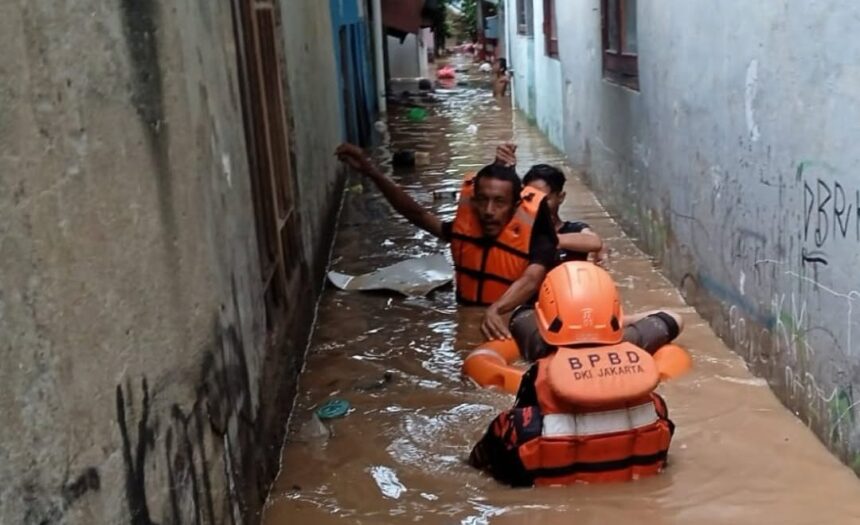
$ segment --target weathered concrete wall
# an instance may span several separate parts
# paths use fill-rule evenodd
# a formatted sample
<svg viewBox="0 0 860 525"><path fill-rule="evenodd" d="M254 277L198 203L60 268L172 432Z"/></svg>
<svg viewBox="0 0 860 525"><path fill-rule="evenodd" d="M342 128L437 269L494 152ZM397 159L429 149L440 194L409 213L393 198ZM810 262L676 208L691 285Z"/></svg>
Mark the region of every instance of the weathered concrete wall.
<svg viewBox="0 0 860 525"><path fill-rule="evenodd" d="M314 284L322 283L323 272L335 221L343 182L341 167L333 154L341 138L340 95L338 91L337 69L331 28L330 9L327 3L314 0L280 0L288 92L291 100L292 142L299 199L298 204L302 219L304 251L322 263L311 266Z"/></svg>
<svg viewBox="0 0 860 525"><path fill-rule="evenodd" d="M512 16L506 18L506 23L508 39L508 50L509 56L508 65L512 74L511 95L514 106L527 115L533 114L534 110L531 106L529 95L529 88L534 85L529 74L529 68L533 66L530 56L529 48L530 38L517 32L517 21L515 11L510 11L511 7L506 7ZM516 2L509 0L508 5L513 6ZM533 68L531 72L533 77Z"/></svg>
<svg viewBox="0 0 860 525"><path fill-rule="evenodd" d="M426 75L427 71L427 66L426 51L421 40L416 34L408 34L405 38L402 43L398 37L387 36L388 55L390 74L392 78L418 78ZM422 52L424 57L422 61Z"/></svg>
<svg viewBox="0 0 860 525"><path fill-rule="evenodd" d="M266 349L256 240L238 83L230 3L86 0L72 3L29 2L0 4L0 175L0 344L4 362L0 378L0 523L250 523L274 472L285 411L274 414L280 425L269 424L273 407L263 372L272 355L304 348ZM326 110L295 122L303 148L296 163L317 171L304 174L303 224L309 244L324 245L324 217L337 179L329 153L339 122L325 113L338 104L329 93L316 88L313 97L293 101L293 107L316 104ZM334 71L324 63L313 71L333 86ZM328 10L305 8L324 18ZM330 32L312 43L331 42ZM290 381L289 369L276 379Z"/></svg>
<svg viewBox="0 0 860 525"><path fill-rule="evenodd" d="M546 134L552 144L561 149L564 144L563 99L562 67L559 59L550 57L546 54L543 27L544 19L543 0L532 0L533 23L532 36L517 34L516 0L507 0L506 11L511 14L506 21L511 41L511 50L514 73L514 85L513 94L515 106L536 122L537 126Z"/></svg>
<svg viewBox="0 0 860 525"><path fill-rule="evenodd" d="M860 254L860 179L854 171L860 152L853 144L860 135L860 67L855 63L860 41L845 37L860 15L860 5L844 0L813 2L678 2L669 10L659 3L638 2L639 93L602 80L599 0L577 2L558 2L561 53L565 86L565 149L573 161L584 167L604 203L631 229L717 330L827 444L860 471L860 434L853 390L860 389L860 347L857 342L859 285L853 271Z"/></svg>
<svg viewBox="0 0 860 525"><path fill-rule="evenodd" d="M508 37L508 51L510 55L508 63L513 79L511 93L514 106L531 118L534 118L535 108L534 64L533 55L533 37L518 33L518 23L516 7L516 0L506 0L505 11L512 14L505 19L506 33Z"/></svg>

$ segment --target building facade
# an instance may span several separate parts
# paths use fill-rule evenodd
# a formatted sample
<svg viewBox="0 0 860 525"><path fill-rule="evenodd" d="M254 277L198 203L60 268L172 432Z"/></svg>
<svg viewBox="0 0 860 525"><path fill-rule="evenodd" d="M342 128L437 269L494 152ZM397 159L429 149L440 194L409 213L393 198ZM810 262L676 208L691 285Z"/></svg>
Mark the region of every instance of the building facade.
<svg viewBox="0 0 860 525"><path fill-rule="evenodd" d="M553 145L560 149L564 146L563 95L562 68L557 46L545 36L545 26L551 18L552 3L541 0L506 0L503 18L507 34L508 62L512 77L512 95L515 106L519 109L543 131Z"/></svg>
<svg viewBox="0 0 860 525"><path fill-rule="evenodd" d="M60 6L32 3L0 7L0 40L7 51L0 60L0 340L4 360L0 376L0 523L254 523L278 466L278 454L323 275L344 177L332 153L354 115L343 112L341 87L330 3L307 0L208 2L146 0L106 3L87 0Z"/></svg>
<svg viewBox="0 0 860 525"><path fill-rule="evenodd" d="M857 280L851 270L860 258L860 179L852 173L860 155L852 143L860 135L859 70L853 60L860 40L846 37L850 22L860 16L860 6L844 0L804 3L784 1L762 3L689 1L668 6L653 2L584 0L576 1L508 1L509 13L532 6L534 35L531 41L516 24L508 24L515 75L514 101L580 166L605 205L637 237L694 306L708 318L715 329L826 444L846 462L860 472L860 432L854 390L860 387L860 358ZM560 78L540 76L548 71L539 44L556 38ZM553 106L561 120L561 131L541 119L541 103ZM551 4L556 20L541 22L540 10Z"/></svg>

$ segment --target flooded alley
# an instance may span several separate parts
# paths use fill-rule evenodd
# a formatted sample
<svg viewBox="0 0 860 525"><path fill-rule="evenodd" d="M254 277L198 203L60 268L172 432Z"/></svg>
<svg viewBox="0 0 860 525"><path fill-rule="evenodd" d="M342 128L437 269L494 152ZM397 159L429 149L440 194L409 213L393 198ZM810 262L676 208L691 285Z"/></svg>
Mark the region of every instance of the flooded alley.
<svg viewBox="0 0 860 525"><path fill-rule="evenodd" d="M860 523L860 483L772 393L766 382L753 376L738 356L730 351L663 276L653 262L620 229L573 171L568 170L567 198L561 216L588 222L612 248L608 266L622 293L626 313L669 306L683 313L687 327L678 342L693 354L694 371L659 388L677 428L669 453L669 467L659 476L625 484L512 490L470 467L465 460L493 417L513 403L512 395L477 388L460 376L463 357L481 339L478 329L479 312L457 308L451 286L419 299L384 293L349 293L328 286L322 297L281 462L281 470L264 511L264 525L351 523L362 524L583 524L616 523L663 524L746 523L767 524ZM454 215L456 201L452 198L464 174L492 161L496 145L511 139L518 144L519 174L535 163L565 165L565 158L505 99L494 99L485 78L472 65L469 83L436 90L431 101L414 96L430 113L423 122L408 118L409 103L389 108L390 141L375 151L375 158L420 201L448 219ZM420 255L446 253L447 247L394 213L371 182L354 174L348 182L330 268L356 275ZM348 400L352 408L345 417L327 421L325 430L311 423L313 410L332 396ZM429 152L430 165L404 169L391 167L391 153L401 149Z"/></svg>
<svg viewBox="0 0 860 525"><path fill-rule="evenodd" d="M0 1L0 469L0 525L348 525L860 524L860 172L859 2L848 0L741 2L606 0L150 0L40 2ZM503 380L510 391L522 378L517 344L485 341L481 330L503 336L514 308L530 303L536 289L543 292L538 315L545 343L567 348L540 363L519 396L480 387L462 374L464 359L477 382ZM674 314L622 317L667 308L683 317L684 330L667 352L661 345L677 334ZM519 485L569 483L556 488L511 489L472 464ZM614 485L577 483L612 476L635 480ZM589 256L603 265L555 263ZM527 188L517 195L522 176L536 165ZM674 366L686 373L657 384ZM470 186L463 178L490 165Z"/></svg>

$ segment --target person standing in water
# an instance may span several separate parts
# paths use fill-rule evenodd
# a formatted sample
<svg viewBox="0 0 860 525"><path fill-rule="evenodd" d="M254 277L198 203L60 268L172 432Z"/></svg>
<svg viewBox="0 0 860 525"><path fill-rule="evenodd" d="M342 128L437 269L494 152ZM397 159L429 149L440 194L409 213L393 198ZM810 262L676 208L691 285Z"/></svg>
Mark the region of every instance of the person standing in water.
<svg viewBox="0 0 860 525"><path fill-rule="evenodd" d="M503 97L507 95L507 90L510 80L508 76L507 63L506 58L497 58L494 63L492 68L493 74L493 91L494 97Z"/></svg>
<svg viewBox="0 0 860 525"><path fill-rule="evenodd" d="M556 167L545 164L538 164L531 167L523 179L523 184L541 191L546 194L546 200L559 241L559 262L577 261L587 261L592 254L592 261L601 266L606 258L608 250L598 235L592 231L587 223L580 221L565 221L560 218L559 210L566 197L564 189L566 178L563 172ZM516 167L516 144L506 143L497 147L496 154L497 162L510 167Z"/></svg>
<svg viewBox="0 0 860 525"><path fill-rule="evenodd" d="M496 163L485 166L476 174L467 176L463 184L456 216L453 221L444 221L415 201L404 189L382 173L358 146L343 144L337 148L336 154L341 160L373 181L395 210L415 225L442 240L450 243L455 267L456 289L458 304L486 307L480 329L486 339L506 339L512 337L505 316L521 305L533 302L544 276L557 262L557 240L551 214L542 192L533 188L523 188L521 180L513 168Z"/></svg>

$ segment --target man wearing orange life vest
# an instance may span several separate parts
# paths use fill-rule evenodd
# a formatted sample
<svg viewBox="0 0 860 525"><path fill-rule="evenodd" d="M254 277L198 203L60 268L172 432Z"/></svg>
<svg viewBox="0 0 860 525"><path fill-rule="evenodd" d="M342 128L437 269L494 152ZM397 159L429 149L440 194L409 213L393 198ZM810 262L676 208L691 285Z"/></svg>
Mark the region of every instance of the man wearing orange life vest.
<svg viewBox="0 0 860 525"><path fill-rule="evenodd" d="M557 240L551 218L542 193L534 189L524 189L516 171L500 164L487 165L474 175L467 177L462 186L460 201L454 221L445 222L416 202L398 185L386 176L369 160L361 149L353 145L343 144L335 151L339 158L372 180L395 209L412 223L439 238L450 243L455 266L457 297L460 304L487 306L480 330L487 339L505 339L511 336L503 316L534 297L548 270L555 265Z"/></svg>
<svg viewBox="0 0 860 525"><path fill-rule="evenodd" d="M651 354L623 340L622 313L617 289L608 273L591 263L572 262L563 264L550 272L541 287L536 309L541 338L557 350L536 362L523 377L514 407L498 416L473 450L469 461L475 467L486 471L499 481L515 486L554 485L624 481L657 474L665 465L674 425L669 419L665 401L654 391L659 382L659 373Z"/></svg>

